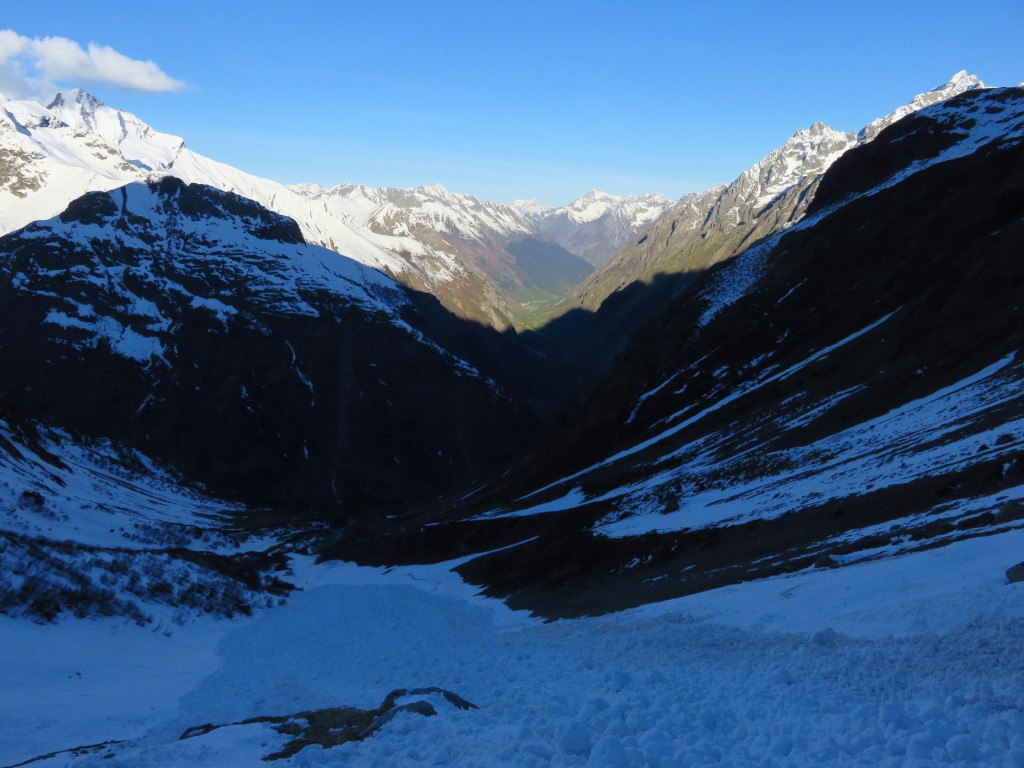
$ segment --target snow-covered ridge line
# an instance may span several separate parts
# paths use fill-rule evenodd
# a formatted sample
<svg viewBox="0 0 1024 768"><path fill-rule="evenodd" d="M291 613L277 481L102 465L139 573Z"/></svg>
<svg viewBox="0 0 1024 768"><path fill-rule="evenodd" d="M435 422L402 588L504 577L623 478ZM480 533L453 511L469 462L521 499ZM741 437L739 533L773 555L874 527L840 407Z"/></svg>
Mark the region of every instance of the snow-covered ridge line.
<svg viewBox="0 0 1024 768"><path fill-rule="evenodd" d="M804 184L824 174L836 160L852 148L871 141L884 129L904 117L970 90L987 88L978 77L961 70L943 85L914 97L910 102L875 120L857 131L844 132L820 122L799 130L779 148L773 151L745 172L728 187L722 199L729 204L719 215L723 223L741 224L744 219L761 215L777 200L796 185Z"/></svg>
<svg viewBox="0 0 1024 768"><path fill-rule="evenodd" d="M526 235L535 231L528 219L514 207L483 201L470 194L453 193L438 183L409 189L381 188L345 183L329 189L315 184L295 184L290 188L309 200L321 203L331 214L355 226L372 230L386 230L412 237L417 226L425 226L439 233L459 236L482 242L488 238Z"/></svg>
<svg viewBox="0 0 1024 768"><path fill-rule="evenodd" d="M430 288L462 277L464 269L448 252L430 247L408 234L380 233L358 225L280 183L252 175L192 152L181 138L157 132L131 114L107 106L84 91L76 90L59 94L48 107L31 101L13 101L0 96L0 148L10 159L8 177L0 179L0 235L20 228L30 222L52 218L85 192L109 190L132 182L150 180L168 175L239 194L296 221L306 240L395 276L411 275Z"/></svg>
<svg viewBox="0 0 1024 768"><path fill-rule="evenodd" d="M66 283L62 287L64 309L51 311L45 321L62 327L81 329L88 337L75 343L95 346L102 338L118 354L140 361L163 361L165 345L173 336L173 324L150 299L137 294L140 287L149 287L166 300L209 311L224 321L245 311L241 303L256 301L270 311L313 316L320 314L303 295L309 291L324 291L384 315L423 344L427 342L397 315L409 300L401 287L383 273L321 247L297 241L285 242L266 235L267 227L292 227L289 221L246 200L239 209L221 192L203 187L188 187L189 205L203 205L198 214L181 210L182 183L150 183L134 183L106 193L108 214L101 223L55 218L32 225L20 234L29 241L52 241L57 249L73 245L85 253L102 247L120 253L138 253L140 258L111 264L96 256L89 267L59 270L57 275L40 265L30 272L12 274L12 284L22 293L47 293L50 280L78 282L103 291L108 298L103 306L127 308L121 315L104 315L96 303L84 304L71 298ZM181 283L181 278L193 272L211 277L202 296ZM143 329L136 318L145 317L150 321Z"/></svg>
<svg viewBox="0 0 1024 768"><path fill-rule="evenodd" d="M565 206L547 211L544 215L549 216L564 214L575 223L587 223L592 222L603 216L613 213L625 219L633 226L638 228L651 222L675 203L671 200L657 193L640 195L616 196L594 189Z"/></svg>

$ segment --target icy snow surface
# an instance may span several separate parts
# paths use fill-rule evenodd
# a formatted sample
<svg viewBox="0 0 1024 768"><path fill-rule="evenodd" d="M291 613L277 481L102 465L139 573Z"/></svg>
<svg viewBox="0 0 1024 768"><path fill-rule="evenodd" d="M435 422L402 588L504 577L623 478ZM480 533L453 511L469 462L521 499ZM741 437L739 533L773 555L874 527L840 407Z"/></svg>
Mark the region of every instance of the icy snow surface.
<svg viewBox="0 0 1024 768"><path fill-rule="evenodd" d="M66 752L34 766L255 766L286 739L262 725L235 726L181 741L178 736L190 726L341 705L373 707L394 687L441 686L480 706L478 710L439 709L436 718L403 713L368 740L325 750L309 746L282 765L639 766L714 765L1017 765L1024 756L1024 679L1020 651L1024 633L1024 585L1006 584L1002 572L1024 552L1024 533L1012 532L894 559L755 582L601 618L542 623L477 596L448 570L453 564L385 570L294 559L295 578L306 588L287 604L235 622L200 622L166 635L118 622L67 621L43 627L9 619L0 620L0 763L10 764L56 750L124 738L126 742L78 756Z"/></svg>

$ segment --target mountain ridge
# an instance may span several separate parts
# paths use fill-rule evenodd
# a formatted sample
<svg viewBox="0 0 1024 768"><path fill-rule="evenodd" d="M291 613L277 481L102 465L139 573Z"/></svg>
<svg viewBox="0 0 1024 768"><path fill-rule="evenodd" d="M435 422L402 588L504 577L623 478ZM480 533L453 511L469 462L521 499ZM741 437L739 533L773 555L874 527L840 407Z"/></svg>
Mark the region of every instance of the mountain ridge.
<svg viewBox="0 0 1024 768"><path fill-rule="evenodd" d="M330 210L326 202L307 198L307 187L290 188L282 184L257 177L192 152L182 138L157 132L133 115L108 106L81 89L56 96L49 107L30 101L0 100L0 233L9 232L31 222L56 216L80 194L168 175L238 193L298 222L305 239L383 271L412 288L432 293L458 315L502 328L513 326L519 308L510 292L493 275L516 287L530 278L518 272L514 258L504 253L503 246L515 234L535 234L515 210L453 194L438 186L421 188L423 192L461 209L462 216L442 213L416 219L396 207L370 223L359 217L354 209ZM442 225L453 244L431 226ZM493 261L501 269L481 270ZM463 237L459 225L471 229Z"/></svg>
<svg viewBox="0 0 1024 768"><path fill-rule="evenodd" d="M800 220L814 196L817 182L832 163L852 148L871 141L880 131L909 114L967 91L985 87L980 79L961 70L943 85L919 95L887 115L873 121L857 132L842 132L819 122L801 130L728 184L687 198L650 225L640 239L625 247L573 291L568 303L583 308L595 309L610 295L635 281L650 280L657 272L676 273L700 269L737 255L754 242Z"/></svg>
<svg viewBox="0 0 1024 768"><path fill-rule="evenodd" d="M411 491L413 496L465 481L518 444L517 429L529 415L485 373L459 355L460 346L501 352L501 337L480 338L480 330L464 326L454 335L437 300L417 295L378 270L304 241L299 225L244 197L169 177L82 196L58 217L32 224L0 240L0 346L5 362L0 377L0 403L54 426L114 440L146 452L220 494L265 505L345 510L346 516L365 504L399 503Z"/></svg>

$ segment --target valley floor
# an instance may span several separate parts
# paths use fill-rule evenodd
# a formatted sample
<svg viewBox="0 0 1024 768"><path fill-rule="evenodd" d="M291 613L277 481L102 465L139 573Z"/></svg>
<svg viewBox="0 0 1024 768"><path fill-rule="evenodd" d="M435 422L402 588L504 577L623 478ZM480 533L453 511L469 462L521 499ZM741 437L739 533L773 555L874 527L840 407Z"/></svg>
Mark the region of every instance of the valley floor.
<svg viewBox="0 0 1024 768"><path fill-rule="evenodd" d="M304 587L280 607L260 610L253 618L143 627L115 621L65 619L51 626L0 618L0 765L9 766L57 750L115 740L119 743L30 762L35 766L255 766L289 740L263 723L225 727L182 740L178 736L193 726L339 706L376 707L392 689L439 685L480 707L463 711L429 695L438 715L402 712L368 739L328 749L306 747L281 765L635 766L1024 765L1024 584L1006 584L1005 569L1024 558L1024 531L967 540L939 549L831 570L815 570L710 592L601 618L543 623L476 595L444 565L383 570L295 558L295 580Z"/></svg>

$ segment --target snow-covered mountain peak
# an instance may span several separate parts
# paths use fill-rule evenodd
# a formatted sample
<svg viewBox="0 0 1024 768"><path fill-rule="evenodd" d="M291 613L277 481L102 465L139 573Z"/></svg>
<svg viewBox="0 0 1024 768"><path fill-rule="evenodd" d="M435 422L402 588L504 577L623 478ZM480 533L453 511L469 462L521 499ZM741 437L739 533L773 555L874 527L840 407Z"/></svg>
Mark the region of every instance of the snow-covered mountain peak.
<svg viewBox="0 0 1024 768"><path fill-rule="evenodd" d="M554 206L547 205L542 203L536 198L530 198L528 199L518 199L509 203L510 206L529 216L541 216L554 209Z"/></svg>
<svg viewBox="0 0 1024 768"><path fill-rule="evenodd" d="M869 141L879 134L885 128L906 116L938 102L944 101L967 91L987 87L976 75L970 74L963 69L956 73L944 84L930 91L915 96L911 101L888 114L873 121L860 131L857 138L859 142Z"/></svg>
<svg viewBox="0 0 1024 768"><path fill-rule="evenodd" d="M583 195L570 203L565 207L570 210L581 212L590 209L596 205L608 206L623 199L597 189L591 189Z"/></svg>
<svg viewBox="0 0 1024 768"><path fill-rule="evenodd" d="M47 110L67 125L78 130L101 131L100 127L104 120L110 113L121 114L128 118L128 122L140 125L145 125L138 118L128 113L123 113L110 107L87 91L80 89L72 89L57 93L53 100L46 106Z"/></svg>
<svg viewBox="0 0 1024 768"><path fill-rule="evenodd" d="M904 107L897 109L893 114L899 113L901 117L905 114L953 97L970 90L987 88L980 78L973 74L967 73L964 69L956 73L944 84L928 92L919 94Z"/></svg>
<svg viewBox="0 0 1024 768"><path fill-rule="evenodd" d="M422 202L450 206L461 207L478 205L480 201L475 196L465 193L454 193L439 183L435 182L431 184L418 186L412 192L416 199Z"/></svg>
<svg viewBox="0 0 1024 768"><path fill-rule="evenodd" d="M551 213L565 212L575 223L585 223L594 221L608 214L621 214L639 226L652 220L662 213L672 202L658 193L628 196L617 196L593 188L582 196L562 208L554 209ZM653 211L658 212L651 216Z"/></svg>
<svg viewBox="0 0 1024 768"><path fill-rule="evenodd" d="M725 204L723 223L731 226L757 216L768 206L795 185L824 172L835 160L856 143L856 135L844 133L817 121L807 129L800 129L780 147L743 173L723 194Z"/></svg>
<svg viewBox="0 0 1024 768"><path fill-rule="evenodd" d="M977 76L973 74L969 74L966 70L961 70L956 73L943 85L933 90L933 92L938 93L946 92L950 95L955 95L965 91L986 87L982 80Z"/></svg>
<svg viewBox="0 0 1024 768"><path fill-rule="evenodd" d="M545 208L535 213L524 207L516 206L519 210L524 210L536 220L542 232L576 255L596 265L604 264L611 255L633 238L639 232L676 203L657 193L619 197L597 189L592 189L567 205L556 208Z"/></svg>
<svg viewBox="0 0 1024 768"><path fill-rule="evenodd" d="M672 202L666 197L658 193L648 193L637 195L614 195L597 189L593 189L570 203L566 208L579 208L595 203L619 204L654 203L663 203Z"/></svg>
<svg viewBox="0 0 1024 768"><path fill-rule="evenodd" d="M316 199L328 194L332 191L322 185L314 183L304 182L291 185L287 187L294 192L304 197L311 199Z"/></svg>
<svg viewBox="0 0 1024 768"><path fill-rule="evenodd" d="M446 197L451 194L448 189L438 182L427 185L418 187L417 190L432 196Z"/></svg>
<svg viewBox="0 0 1024 768"><path fill-rule="evenodd" d="M819 121L812 124L809 128L803 129L799 129L790 140L801 138L813 138L826 137L838 135L843 135L841 132L824 123Z"/></svg>
<svg viewBox="0 0 1024 768"><path fill-rule="evenodd" d="M75 89L59 93L46 108L50 115L78 134L92 134L99 137L122 156L129 163L147 172L158 171L173 164L177 154L186 146L184 140L180 137L156 131L133 114L110 107L91 94L81 89Z"/></svg>
<svg viewBox="0 0 1024 768"><path fill-rule="evenodd" d="M47 105L47 109L54 110L62 108L70 109L83 115L92 115L100 108L107 106L104 102L85 90L79 88L75 88L66 91L58 92L52 101Z"/></svg>
<svg viewBox="0 0 1024 768"><path fill-rule="evenodd" d="M806 153L815 153L823 144L836 143L847 144L853 136L838 130L821 122L817 122L805 129L799 129L786 142L778 152L786 153L794 150Z"/></svg>

